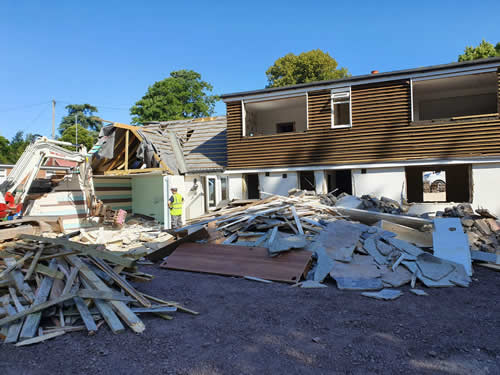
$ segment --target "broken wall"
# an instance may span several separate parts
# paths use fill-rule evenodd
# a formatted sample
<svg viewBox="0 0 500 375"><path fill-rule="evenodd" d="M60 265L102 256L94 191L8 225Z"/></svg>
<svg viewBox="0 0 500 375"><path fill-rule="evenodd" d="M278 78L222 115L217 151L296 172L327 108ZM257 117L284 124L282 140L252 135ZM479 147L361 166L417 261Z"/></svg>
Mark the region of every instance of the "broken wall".
<svg viewBox="0 0 500 375"><path fill-rule="evenodd" d="M116 177L94 176L94 186L97 199L102 201L105 204L116 210L121 209L125 210L128 212L132 212L132 181L130 177Z"/></svg>
<svg viewBox="0 0 500 375"><path fill-rule="evenodd" d="M226 175L228 176L229 192L229 198L230 200L235 199L244 199L243 188L243 175L241 174L229 174L231 175Z"/></svg>
<svg viewBox="0 0 500 375"><path fill-rule="evenodd" d="M184 199L184 212L186 220L192 219L197 217L205 213L205 196L203 178L197 175L190 175L184 177L184 187L185 195L183 195Z"/></svg>
<svg viewBox="0 0 500 375"><path fill-rule="evenodd" d="M259 173L259 179L260 191L267 193L288 196L288 190L298 187L298 176L296 172L268 172L266 177L266 173ZM262 199L266 197L266 195L261 195Z"/></svg>
<svg viewBox="0 0 500 375"><path fill-rule="evenodd" d="M384 196L395 200L401 203L401 198L406 196L406 188L405 167L396 167L394 168L378 168L356 169L352 169L353 191L353 195L360 196L367 194L371 194L379 197Z"/></svg>
<svg viewBox="0 0 500 375"><path fill-rule="evenodd" d="M472 164L472 194L473 198L472 203L474 208L486 208L491 212L500 217L500 203L499 194L500 172L500 163L495 163L493 164Z"/></svg>
<svg viewBox="0 0 500 375"><path fill-rule="evenodd" d="M138 175L132 177L132 212L153 217L160 223L164 223L164 205L163 182L163 176L158 174L159 175Z"/></svg>

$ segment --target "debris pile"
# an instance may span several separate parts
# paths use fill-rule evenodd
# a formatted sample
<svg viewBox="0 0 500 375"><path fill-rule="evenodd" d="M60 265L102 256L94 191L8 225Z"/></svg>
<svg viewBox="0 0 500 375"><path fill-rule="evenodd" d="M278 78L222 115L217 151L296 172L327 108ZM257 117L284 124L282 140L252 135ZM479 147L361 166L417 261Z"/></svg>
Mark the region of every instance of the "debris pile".
<svg viewBox="0 0 500 375"><path fill-rule="evenodd" d="M132 286L131 281L149 281L153 276L139 271L133 254L120 254L107 250L101 245L84 244L63 238L50 238L24 234L19 241L6 243L0 251L0 337L4 343L16 343L17 347L41 342L69 332L86 330L90 334L95 333L105 322L115 334L125 330L124 324L137 333L144 332L145 326L137 314L152 313L165 319L172 319L171 312L180 311L197 314L175 302L167 301L142 293Z"/></svg>
<svg viewBox="0 0 500 375"><path fill-rule="evenodd" d="M459 219L450 214L454 209L447 210L448 214L434 219L404 215L409 207L387 198L379 199L371 196L355 197L346 194L337 198L331 194L317 195L295 189L290 191L288 197L274 196L258 201L233 202L228 206L198 219L190 225L175 231L177 239L158 251L149 254L146 258L156 261L166 258L161 267L247 277L249 279L265 279L292 282L274 277L271 272L266 278L262 273L255 274L247 273L256 268L238 267L237 262L226 262L225 267L214 268L211 264L231 258L243 260L243 254L254 248L254 255L258 253L270 259L276 259L276 271L278 267L278 261L288 254L307 251L312 255L310 266L302 268L303 282L298 278L293 279L297 285L305 288L324 287L323 283L329 279L334 279L338 288L363 291L383 291L379 293L365 295L372 298L393 299L402 294L398 291L387 291L388 288L397 288L410 283L412 294L425 295L424 291L416 288L418 283L427 287L469 286L472 274L472 260L488 262L494 267L498 262L497 255L490 252L496 251L498 230L489 232L491 238L489 244L483 231L478 239L483 246L469 248L471 233L487 229L480 227L487 223L491 231L493 225L498 225L493 217L473 216L467 213ZM485 244L491 245L488 253L474 250L486 249ZM189 246L188 242L197 242L206 246ZM219 258L208 261L211 254L217 254ZM464 223L463 218L472 221Z"/></svg>
<svg viewBox="0 0 500 375"><path fill-rule="evenodd" d="M497 217L493 215L486 209L477 209L475 212L470 204L462 204L447 208L443 212L439 212L435 215L438 217L453 217L460 218L461 222L466 233L467 233L471 250L481 251L491 253L496 253L497 249L499 249L500 241L500 227L497 221Z"/></svg>

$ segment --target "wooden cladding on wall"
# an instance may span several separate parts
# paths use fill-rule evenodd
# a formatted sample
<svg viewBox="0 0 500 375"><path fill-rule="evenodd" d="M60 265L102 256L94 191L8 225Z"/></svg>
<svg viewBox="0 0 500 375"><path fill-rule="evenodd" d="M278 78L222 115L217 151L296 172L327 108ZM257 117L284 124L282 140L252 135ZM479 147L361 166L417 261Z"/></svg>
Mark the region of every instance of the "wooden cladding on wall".
<svg viewBox="0 0 500 375"><path fill-rule="evenodd" d="M242 129L241 102L227 102L228 144L228 169L234 169L345 164L414 160L422 159L500 155L500 120L496 118L479 118L466 120L424 124L410 123L410 85L408 81L396 81L387 83L362 86L352 86L351 91L352 113L352 128L331 129L330 90L309 92L308 113L309 128L307 132L279 134L268 136L242 137Z"/></svg>

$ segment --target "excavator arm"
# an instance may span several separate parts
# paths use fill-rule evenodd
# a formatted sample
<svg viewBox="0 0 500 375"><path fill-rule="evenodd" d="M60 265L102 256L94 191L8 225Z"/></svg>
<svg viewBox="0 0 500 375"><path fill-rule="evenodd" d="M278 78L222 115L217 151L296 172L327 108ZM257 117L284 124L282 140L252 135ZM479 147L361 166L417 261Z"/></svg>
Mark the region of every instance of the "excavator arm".
<svg viewBox="0 0 500 375"><path fill-rule="evenodd" d="M93 184L91 164L85 146L80 146L78 151L70 151L60 146L73 146L72 143L53 140L44 137L40 137L30 144L25 150L4 182L0 184L0 219L13 214L19 213L22 209L25 200L30 188L40 169L45 163L50 158L72 161L77 163L79 183L80 187L84 193L85 199L90 212L95 208L97 202ZM18 188L22 185L21 189Z"/></svg>

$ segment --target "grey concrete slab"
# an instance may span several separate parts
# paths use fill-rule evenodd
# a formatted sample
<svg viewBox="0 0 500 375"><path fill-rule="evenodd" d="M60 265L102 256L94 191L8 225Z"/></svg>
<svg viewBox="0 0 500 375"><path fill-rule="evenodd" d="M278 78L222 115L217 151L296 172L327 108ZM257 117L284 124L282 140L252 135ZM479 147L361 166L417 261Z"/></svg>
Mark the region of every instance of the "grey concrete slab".
<svg viewBox="0 0 500 375"><path fill-rule="evenodd" d="M355 290L378 290L383 288L383 284L380 278L382 272L375 264L359 264L335 262L335 263L330 275L337 283L338 289Z"/></svg>
<svg viewBox="0 0 500 375"><path fill-rule="evenodd" d="M417 256L423 253L424 251L418 247L411 244L405 241L395 238L390 238L386 240L389 243L400 250L414 256Z"/></svg>
<svg viewBox="0 0 500 375"><path fill-rule="evenodd" d="M460 218L436 218L434 222L433 243L434 255L438 257L458 263L463 265L468 275L471 276L472 272L471 255L468 241L468 237L464 232Z"/></svg>
<svg viewBox="0 0 500 375"><path fill-rule="evenodd" d="M384 265L388 264L388 260L386 256L382 255L377 248L376 243L376 239L371 237L367 238L364 242L363 248L367 251L369 255L373 257L376 262L380 265Z"/></svg>
<svg viewBox="0 0 500 375"><path fill-rule="evenodd" d="M421 296L427 296L430 295L423 290L419 289L418 289L410 289L410 292L416 295Z"/></svg>
<svg viewBox="0 0 500 375"><path fill-rule="evenodd" d="M394 300L398 298L403 294L400 290L390 289L383 289L377 292L366 292L360 293L364 296L381 300Z"/></svg>
<svg viewBox="0 0 500 375"><path fill-rule="evenodd" d="M325 249L326 253L334 260L345 262L350 262L352 259L352 255L361 235L365 229L365 225L360 225L344 220L338 220L328 224L326 228L320 233L317 239Z"/></svg>
<svg viewBox="0 0 500 375"><path fill-rule="evenodd" d="M443 259L439 258L427 253L423 253L417 257L416 263L423 276L428 278L434 281L438 281L442 279L451 273L455 268L452 264Z"/></svg>
<svg viewBox="0 0 500 375"><path fill-rule="evenodd" d="M393 287L399 287L406 284L410 283L412 277L412 273L403 267L397 267L395 271L390 270L382 275L382 281L387 284L389 284Z"/></svg>

